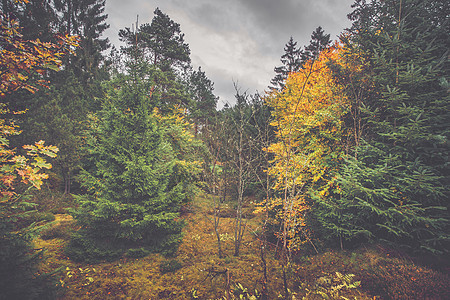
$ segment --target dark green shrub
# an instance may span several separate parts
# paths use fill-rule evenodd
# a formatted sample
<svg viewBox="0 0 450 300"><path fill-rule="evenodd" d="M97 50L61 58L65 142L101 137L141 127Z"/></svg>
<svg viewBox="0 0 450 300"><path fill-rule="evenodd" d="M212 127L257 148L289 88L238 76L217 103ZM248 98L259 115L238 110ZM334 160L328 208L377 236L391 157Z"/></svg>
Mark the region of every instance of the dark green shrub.
<svg viewBox="0 0 450 300"><path fill-rule="evenodd" d="M19 217L16 225L20 225L20 227L26 227L34 223L41 222L51 222L55 220L55 216L52 213L48 212L30 211L24 213Z"/></svg>
<svg viewBox="0 0 450 300"><path fill-rule="evenodd" d="M68 245L65 250L65 254L70 257L75 261L85 261L89 263L97 263L103 261L112 261L119 258L122 255L123 251L119 248L113 246L114 243L103 240L104 241L100 241L99 238L93 237L87 233L81 232L75 232L72 236Z"/></svg>
<svg viewBox="0 0 450 300"><path fill-rule="evenodd" d="M150 251L142 247L140 248L128 249L126 252L126 256L133 258L141 258L146 256L151 253L150 252Z"/></svg>
<svg viewBox="0 0 450 300"><path fill-rule="evenodd" d="M67 209L75 206L75 202L71 194L64 194L61 192L51 189L47 187L43 187L40 191L34 191L32 198L33 203L37 204L37 209L40 211L48 211L54 214L63 214L67 213Z"/></svg>
<svg viewBox="0 0 450 300"><path fill-rule="evenodd" d="M160 266L160 272L163 274L171 272L174 272L183 267L182 266L182 265L178 260L174 259L172 260L163 261Z"/></svg>
<svg viewBox="0 0 450 300"><path fill-rule="evenodd" d="M69 222L65 221L66 222L61 222L60 224L51 226L41 231L41 236L40 234L41 239L46 240L58 238L63 239L68 239L71 237L73 230L73 222Z"/></svg>

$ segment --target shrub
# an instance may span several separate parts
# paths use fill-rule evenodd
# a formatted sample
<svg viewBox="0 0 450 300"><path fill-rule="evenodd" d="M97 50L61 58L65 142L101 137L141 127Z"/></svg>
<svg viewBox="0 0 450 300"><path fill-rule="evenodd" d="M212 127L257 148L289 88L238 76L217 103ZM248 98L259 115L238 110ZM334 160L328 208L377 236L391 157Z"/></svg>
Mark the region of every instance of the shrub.
<svg viewBox="0 0 450 300"><path fill-rule="evenodd" d="M128 249L126 252L126 256L133 258L141 258L146 256L151 253L150 252L150 251L142 247L140 248Z"/></svg>
<svg viewBox="0 0 450 300"><path fill-rule="evenodd" d="M78 231L73 234L69 243L65 250L65 254L70 257L75 261L85 261L89 263L96 263L102 261L112 261L119 258L122 255L123 251L119 249L115 248L110 245L113 243L99 243L97 239L93 237L86 233L81 233Z"/></svg>
<svg viewBox="0 0 450 300"><path fill-rule="evenodd" d="M55 220L55 216L52 213L48 212L30 211L23 214L19 217L17 223L15 224L21 227L26 227L34 223L41 222L51 222Z"/></svg>
<svg viewBox="0 0 450 300"><path fill-rule="evenodd" d="M43 230L40 235L41 239L46 240L58 238L63 239L69 239L73 233L72 222L64 221L59 224L55 225L54 225Z"/></svg>
<svg viewBox="0 0 450 300"><path fill-rule="evenodd" d="M163 261L160 265L160 272L163 274L171 272L174 272L179 269L182 268L182 265L178 260L174 259L172 260Z"/></svg>

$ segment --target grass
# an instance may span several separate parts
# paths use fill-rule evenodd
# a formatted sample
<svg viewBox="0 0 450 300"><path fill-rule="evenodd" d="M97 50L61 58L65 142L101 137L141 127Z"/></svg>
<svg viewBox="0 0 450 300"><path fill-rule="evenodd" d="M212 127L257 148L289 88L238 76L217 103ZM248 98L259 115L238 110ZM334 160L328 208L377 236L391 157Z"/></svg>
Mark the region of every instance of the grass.
<svg viewBox="0 0 450 300"><path fill-rule="evenodd" d="M113 262L106 262L92 265L73 262L64 255L64 248L68 241L70 232L77 229L73 221L69 216L62 214L56 215L55 225L44 232L41 238L35 240L36 247L47 249L47 258L40 268L45 273L61 268L58 280L61 287L60 299L218 299L225 296L228 282L231 291L235 286L239 291L247 290L248 294L254 294L255 290L261 291L263 278L260 256L260 243L253 232L257 231L261 216L249 216L240 256L233 257L234 246L233 219L228 212L221 221L220 230L224 257L220 258L217 254L217 241L213 228L211 196L201 195L196 198L190 210L182 215L186 222L183 241L174 257L168 258L158 254L150 254L144 257L138 250ZM417 265L410 260L392 255L384 248L373 246L352 251L327 251L318 255L298 256L287 272L289 287L294 299L361 299L450 299L449 290L450 282L448 274ZM269 249L267 257L270 299L275 299L284 291L281 265L273 256L273 251Z"/></svg>

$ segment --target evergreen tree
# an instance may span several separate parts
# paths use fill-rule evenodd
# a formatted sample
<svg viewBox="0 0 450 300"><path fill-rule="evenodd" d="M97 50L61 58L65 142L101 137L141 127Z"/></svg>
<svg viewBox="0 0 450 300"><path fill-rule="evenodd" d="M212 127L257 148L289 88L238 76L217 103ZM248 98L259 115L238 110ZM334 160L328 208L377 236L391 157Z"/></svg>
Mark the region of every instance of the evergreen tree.
<svg viewBox="0 0 450 300"><path fill-rule="evenodd" d="M313 32L311 36L310 44L302 50L301 47L297 48L297 42L294 42L292 36L284 48L285 54L282 55L281 60L284 66L277 67L274 69L276 76L271 81L272 86L268 88L272 90L276 90L280 91L284 88L286 79L290 73L299 71L305 63L312 59L316 59L321 51L329 47L331 43L330 34L325 34L321 26L319 26Z"/></svg>
<svg viewBox="0 0 450 300"><path fill-rule="evenodd" d="M31 0L27 2L20 4L9 5L9 11L11 15L18 19L23 29L23 35L26 40L39 38L41 41L52 42L56 42L55 35L57 29L58 21L58 17L53 5L53 1ZM14 2L10 0L5 0L3 6L7 7L9 2Z"/></svg>
<svg viewBox="0 0 450 300"><path fill-rule="evenodd" d="M50 169L51 165L45 160L44 156L55 157L58 149L52 146L45 146L42 140L32 145L23 145L24 155L19 155L9 142L12 135L16 135L20 133L14 117L25 112L11 112L3 102L0 106L0 256L0 299L49 299L54 298L53 289L48 284L52 274L40 274L38 267L42 260L43 249L34 249L32 241L37 235L41 226L38 222L32 222L30 216L36 205L32 203L23 189L28 185L39 189L48 175L42 173L42 169ZM12 99L19 89L35 91L37 89L32 81L39 74L45 73L49 68L58 69L61 64L60 59L64 54L64 45L72 47L76 45L71 38L61 39L59 44L43 43L39 40L24 40L17 20L0 12L0 37L1 50L0 62L1 76L0 95L12 94ZM13 7L9 7L8 10L11 14Z"/></svg>
<svg viewBox="0 0 450 300"><path fill-rule="evenodd" d="M71 56L68 66L75 74L85 84L94 80L104 60L102 52L106 50L110 47L108 38L102 38L101 35L110 26L105 23L107 16L104 12L105 10L105 0L54 0L56 9L60 15L59 28L61 32L77 35L81 37L79 50L78 48L75 56Z"/></svg>
<svg viewBox="0 0 450 300"><path fill-rule="evenodd" d="M204 127L210 124L216 112L216 107L218 99L213 93L214 89L214 84L199 67L198 71L191 72L188 82L188 88L190 92L191 102L189 106L190 116L193 120L195 125L195 133L198 134L202 127Z"/></svg>
<svg viewBox="0 0 450 300"><path fill-rule="evenodd" d="M161 71L158 78L154 78L155 82L161 87L163 92L155 105L164 113L170 112L174 106L183 106L188 109L190 100L189 95L180 77L188 71L190 64L190 52L188 44L184 42L184 35L181 31L179 24L170 19L170 17L157 8L154 12L155 15L150 24L146 23L139 26L136 24L136 30L134 33L129 27L119 31L119 38L128 45L122 49L128 58L137 61L148 61Z"/></svg>
<svg viewBox="0 0 450 300"><path fill-rule="evenodd" d="M119 31L119 35L122 41L129 46L123 49L130 54L139 56L144 58L165 72L171 70L182 70L190 65L190 52L188 44L184 40L184 34L181 32L180 25L172 20L157 7L154 12L155 15L150 24L146 23L139 26L134 33L129 27Z"/></svg>
<svg viewBox="0 0 450 300"><path fill-rule="evenodd" d="M181 237L182 223L178 219L180 206L188 200L192 192L192 182L195 178L196 166L186 153L192 153L192 137L178 118L161 117L154 109L152 98L159 97L160 93L152 78L160 71L153 66L136 64L129 71L129 75L119 75L110 83L104 107L92 123L86 150L89 154L85 168L80 175L81 184L89 191L89 195L78 197L81 207L72 213L82 228L72 240L68 253L75 259L82 260L113 259L128 249L128 254L138 251L142 254L154 251L176 252L176 246Z"/></svg>
<svg viewBox="0 0 450 300"><path fill-rule="evenodd" d="M271 85L270 89L275 90L282 90L284 87L285 81L290 73L298 71L302 64L301 62L302 52L301 48L297 48L297 42L294 42L292 35L289 40L284 49L285 53L281 57L281 61L283 65L279 67L275 67L274 71L275 71L276 75L271 81L272 87Z"/></svg>
<svg viewBox="0 0 450 300"><path fill-rule="evenodd" d="M354 22L346 43L361 60L365 61L366 75L358 78L359 83L355 85L361 92L352 91L349 96L361 112L357 121L361 123L358 136L338 179L340 197L331 202L320 202L322 209L321 223L335 235L348 240L383 240L413 251L430 251L436 253L448 252L448 228L449 170L448 166L449 148L449 128L448 124L450 108L447 80L449 75L448 50L450 44L448 20L436 7L448 11L449 5L447 1L419 1L415 0L395 1L358 1L354 5L355 11L349 16ZM337 70L337 77L355 77L343 70ZM363 100L354 97L358 95L365 95Z"/></svg>
<svg viewBox="0 0 450 300"><path fill-rule="evenodd" d="M302 65L308 61L312 59L316 59L319 55L321 51L329 47L331 43L330 36L330 34L325 34L321 26L320 26L315 29L311 35L310 45L306 46L305 45L305 49L301 54L301 63Z"/></svg>

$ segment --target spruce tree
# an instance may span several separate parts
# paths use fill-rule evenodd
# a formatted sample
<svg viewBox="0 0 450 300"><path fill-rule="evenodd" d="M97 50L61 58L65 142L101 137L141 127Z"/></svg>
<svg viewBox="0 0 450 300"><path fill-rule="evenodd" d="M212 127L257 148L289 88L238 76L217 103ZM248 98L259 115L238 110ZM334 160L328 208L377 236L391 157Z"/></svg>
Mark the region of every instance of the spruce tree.
<svg viewBox="0 0 450 300"><path fill-rule="evenodd" d="M435 253L446 253L448 249L448 229L449 169L448 165L449 149L449 128L448 124L450 108L447 80L449 75L448 52L450 41L448 33L448 20L435 7L449 10L447 1L406 1L357 1L354 5L355 11L349 16L354 22L347 40L347 46L354 49L354 53L364 62L365 76L361 76L353 87L358 87L361 91L348 94L361 113L356 121L361 123L360 133L338 177L338 189L341 196L331 201L320 201L318 210L322 224L333 234L347 240L366 240L385 241L412 251L429 251ZM337 77L351 77L345 70L339 70ZM356 94L365 95L363 99L354 98Z"/></svg>
<svg viewBox="0 0 450 300"><path fill-rule="evenodd" d="M130 255L137 252L144 254L150 251L161 251L174 252L181 237L182 222L178 221L180 206L187 201L192 190L192 182L195 177L195 164L184 153L191 153L192 137L181 126L158 114L154 106L155 100L160 94L159 88L152 80L160 71L153 66L138 63L133 65L128 75L119 74L109 85L107 97L102 110L93 120L86 149L89 154L87 158L86 166L79 176L82 186L88 190L88 195L77 197L81 207L72 213L82 228L74 237L67 253L77 260L113 259L127 250Z"/></svg>
<svg viewBox="0 0 450 300"><path fill-rule="evenodd" d="M51 1L29 1L28 3L9 7L11 14L17 16L26 31L24 38L48 41L54 41L59 34L75 34L79 36L79 46L75 51L76 55L67 55L63 61L64 66L60 72L50 71L41 74L45 80L50 80L49 90L41 90L32 95L28 95L22 92L10 97L6 97L3 101L10 101L14 110L28 109L30 113L22 118L21 123L24 133L12 141L13 145L28 144L38 139L44 138L61 149L61 155L55 159L55 173L62 178L65 193L70 193L73 179L79 168L80 158L84 155L80 151L80 136L88 113L98 110L104 92L101 85L101 81L107 79L106 65L102 52L108 48L108 39L101 36L104 31L108 26L105 21L107 17L104 13L105 1L95 0L55 0Z"/></svg>
<svg viewBox="0 0 450 300"><path fill-rule="evenodd" d="M316 59L322 50L326 49L331 43L330 36L330 34L325 34L321 26L320 26L315 29L311 35L310 45L306 46L305 45L305 49L301 54L301 65L312 59Z"/></svg>
<svg viewBox="0 0 450 300"><path fill-rule="evenodd" d="M188 82L188 89L190 93L191 102L189 106L190 116L193 120L195 125L195 132L196 134L200 132L202 128L211 124L215 114L216 114L216 108L218 97L215 96L213 92L214 90L214 85L211 81L206 75L204 71L199 67L198 71L191 72Z"/></svg>
<svg viewBox="0 0 450 300"><path fill-rule="evenodd" d="M108 16L104 13L105 9L105 0L54 0L56 9L59 14L59 25L60 31L69 33L80 36L80 46L75 55L70 58L69 67L80 79L82 83L86 84L93 81L97 76L104 59L102 52L106 50L110 47L108 38L102 38L102 33L110 26L105 22Z"/></svg>
<svg viewBox="0 0 450 300"><path fill-rule="evenodd" d="M284 83L287 78L289 73L298 71L302 64L301 61L302 52L301 48L297 48L297 42L294 42L292 35L289 40L284 49L285 53L281 57L281 61L283 65L279 67L275 67L274 71L275 71L276 75L271 81L272 87L271 85L270 89L275 90L282 90L284 86Z"/></svg>
<svg viewBox="0 0 450 300"><path fill-rule="evenodd" d="M150 24L146 23L141 25L136 24L136 31L126 28L119 31L119 38L127 45L121 48L128 58L137 61L147 61L161 71L158 78L154 78L162 88L163 92L157 104L158 108L164 113L170 112L174 106L182 106L188 109L190 102L189 95L182 83L181 77L189 70L190 64L190 50L188 45L184 40L184 34L181 32L180 25L174 21L167 15L158 8L154 10L154 16Z"/></svg>

